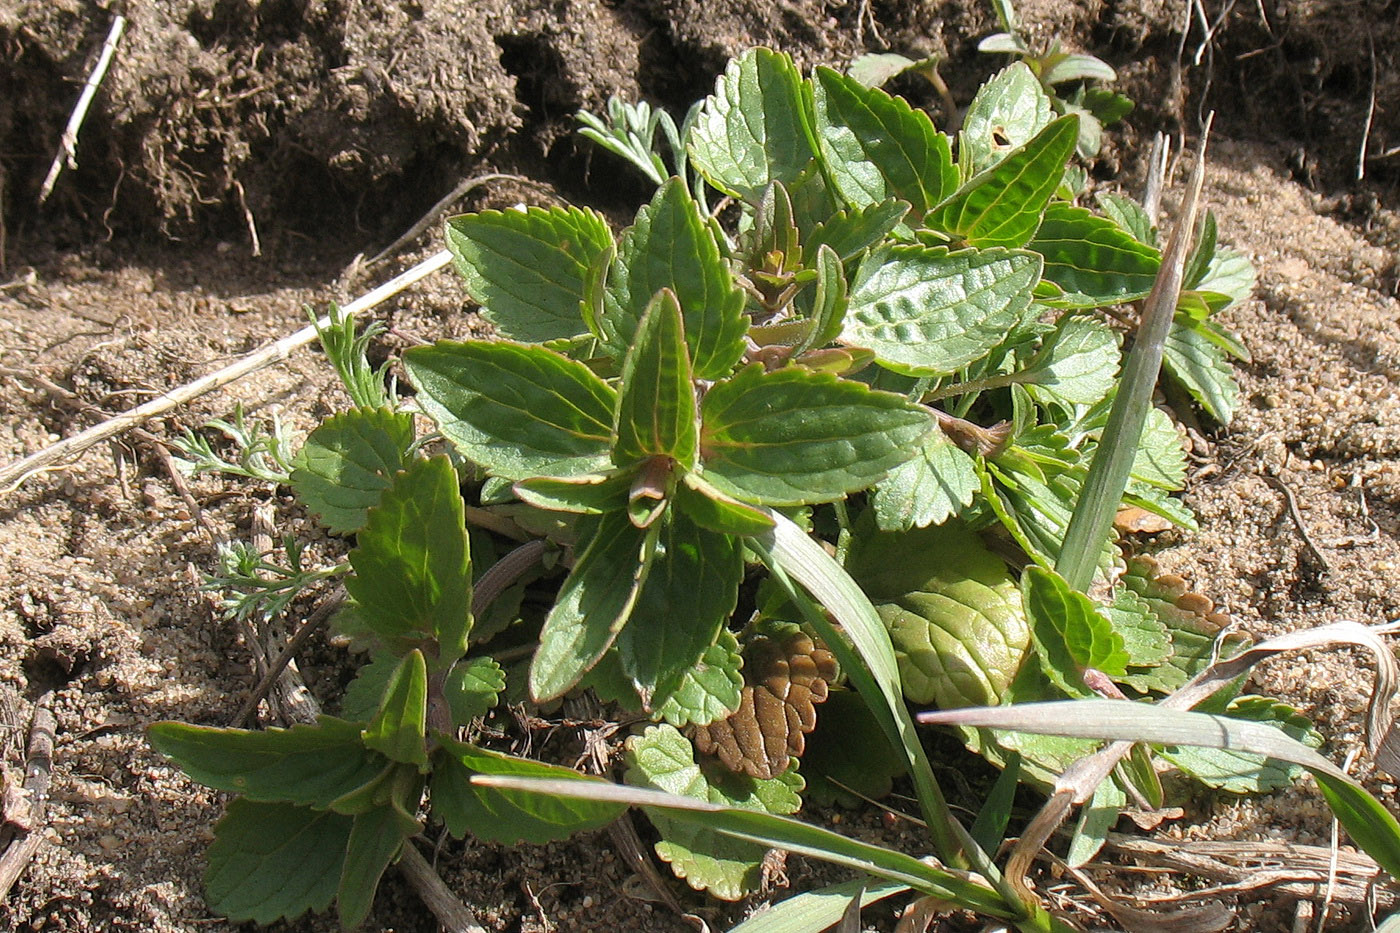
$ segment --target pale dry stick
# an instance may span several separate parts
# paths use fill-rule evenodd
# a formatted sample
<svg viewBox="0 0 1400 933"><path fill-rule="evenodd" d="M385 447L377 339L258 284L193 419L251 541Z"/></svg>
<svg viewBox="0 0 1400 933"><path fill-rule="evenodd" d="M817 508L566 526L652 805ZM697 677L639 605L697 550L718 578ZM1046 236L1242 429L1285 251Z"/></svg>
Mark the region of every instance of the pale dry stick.
<svg viewBox="0 0 1400 933"><path fill-rule="evenodd" d="M0 898L5 896L33 857L42 841L51 775L56 729L56 720L51 708L53 695L51 691L42 694L35 704L27 748L23 789L29 803L29 812L25 817L25 823L0 856Z"/></svg>
<svg viewBox="0 0 1400 933"><path fill-rule="evenodd" d="M1152 911L1130 906L1104 892L1084 871L1071 865L1048 850L1042 850L1042 857L1075 879L1101 909L1112 917L1125 929L1148 933L1152 931L1179 933L1216 933L1227 928L1233 920L1233 915L1218 901L1210 901L1193 908L1179 909L1168 916Z"/></svg>
<svg viewBox="0 0 1400 933"><path fill-rule="evenodd" d="M1143 209L1150 223L1155 225L1160 208L1161 198L1170 159L1170 145L1167 136L1158 131L1154 136L1150 153L1143 199Z"/></svg>
<svg viewBox="0 0 1400 933"><path fill-rule="evenodd" d="M62 135L59 150L56 154L41 188L38 202L41 207L50 195L64 166L74 170L77 168L76 155L78 133L99 87L105 76L126 24L126 18L119 14L113 21L97 62L85 83L81 94Z"/></svg>
<svg viewBox="0 0 1400 933"><path fill-rule="evenodd" d="M1370 32L1367 33L1371 75L1368 108L1358 151L1355 177L1358 182L1364 180L1366 171L1367 153L1375 114L1377 98L1377 69L1374 46L1374 41Z"/></svg>
<svg viewBox="0 0 1400 933"><path fill-rule="evenodd" d="M1330 564L1311 538L1300 511L1295 494L1290 486L1279 476L1272 471L1260 475L1262 479L1269 485L1276 489L1283 495L1287 512L1291 521L1316 569L1322 573L1330 573Z"/></svg>
<svg viewBox="0 0 1400 933"><path fill-rule="evenodd" d="M260 240L254 216L247 202L246 192L242 183L235 178L232 183L237 194L240 206L244 215L245 221L249 234L251 246L251 254L255 259L261 256Z"/></svg>
<svg viewBox="0 0 1400 933"><path fill-rule="evenodd" d="M139 406L0 469L0 494L12 492L32 475L57 469L96 444L170 411L183 404L288 358L292 352L317 340L318 331L331 325L331 317L323 316L318 321L247 356L222 369L165 393ZM375 306L448 264L452 260L448 250L442 250L343 308L343 314L359 313Z"/></svg>
<svg viewBox="0 0 1400 933"><path fill-rule="evenodd" d="M258 704L272 689L283 672L314 634L323 627L343 604L347 595L343 584L317 606L287 642L282 650L267 668L238 712L229 723L230 727L236 728L243 727L256 711Z"/></svg>
<svg viewBox="0 0 1400 933"><path fill-rule="evenodd" d="M403 876L448 933L488 933L478 922L474 914L446 884L409 839L404 842L397 864ZM313 715L319 715L320 709L315 697L308 692L306 699L306 707Z"/></svg>
<svg viewBox="0 0 1400 933"><path fill-rule="evenodd" d="M301 675L295 657L289 657L276 678L273 696L278 716L287 723L314 723L319 712ZM281 660L275 654L275 645L284 640L286 635L278 619L259 615L254 627L257 643L250 648L263 656L268 674L275 660ZM253 509L252 530L252 544L257 554L269 554L273 549L273 535L275 524L271 504L260 503Z"/></svg>

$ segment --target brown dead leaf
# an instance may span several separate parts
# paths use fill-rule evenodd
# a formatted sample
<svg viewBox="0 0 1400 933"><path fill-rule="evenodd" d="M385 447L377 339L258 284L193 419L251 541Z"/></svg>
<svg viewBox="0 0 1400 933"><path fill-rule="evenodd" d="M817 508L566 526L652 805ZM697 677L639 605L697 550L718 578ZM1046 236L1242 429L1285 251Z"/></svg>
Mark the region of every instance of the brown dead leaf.
<svg viewBox="0 0 1400 933"><path fill-rule="evenodd" d="M837 675L835 657L804 633L795 632L780 640L763 636L755 637L745 648L745 679L739 708L727 718L695 729L693 737L697 751L718 757L727 769L758 779L770 779L787 770L791 757L800 757L805 748L805 734L816 728L816 704L826 701L829 681Z"/></svg>

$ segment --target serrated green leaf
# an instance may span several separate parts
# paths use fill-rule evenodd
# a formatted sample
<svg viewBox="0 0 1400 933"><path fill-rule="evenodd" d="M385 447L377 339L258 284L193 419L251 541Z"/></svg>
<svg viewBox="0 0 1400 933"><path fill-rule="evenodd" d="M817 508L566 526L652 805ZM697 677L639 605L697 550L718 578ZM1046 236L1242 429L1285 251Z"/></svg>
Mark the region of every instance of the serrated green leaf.
<svg viewBox="0 0 1400 933"><path fill-rule="evenodd" d="M1205 296L1219 306L1212 310L1220 310L1245 300L1253 294L1257 279L1257 273L1253 264L1244 254L1227 247L1216 247L1202 277L1192 287L1192 291Z"/></svg>
<svg viewBox="0 0 1400 933"><path fill-rule="evenodd" d="M699 661L669 684L664 685L653 698L655 714L677 728L692 724L702 726L726 717L739 707L744 680L741 671L743 660L736 637L728 629L721 629L714 644L706 648Z"/></svg>
<svg viewBox="0 0 1400 933"><path fill-rule="evenodd" d="M709 774L696 763L690 741L668 724L648 727L643 733L628 740L625 755L627 766L625 781L635 786L653 788L711 803L782 815L795 812L800 808L802 779L792 769L771 780L757 780L718 769ZM662 837L655 847L658 856L672 865L673 872L697 890L708 890L713 896L734 901L758 888L765 847L737 840L674 818L662 810L649 810L648 815Z"/></svg>
<svg viewBox="0 0 1400 933"><path fill-rule="evenodd" d="M464 653L470 625L471 566L463 503L455 470L446 456L417 461L396 476L377 507L369 511L367 523L348 559L355 572L344 582L362 621L391 647L402 641L430 638L439 642L438 663L450 664Z"/></svg>
<svg viewBox="0 0 1400 933"><path fill-rule="evenodd" d="M976 247L1021 247L1033 238L1047 204L1058 186L1066 164L1076 145L1078 134L1078 118L1070 114L1051 122L1027 143L1009 153L993 166L973 177L954 194L926 215L925 226L959 238Z"/></svg>
<svg viewBox="0 0 1400 933"><path fill-rule="evenodd" d="M881 241L901 223L910 210L909 203L892 198L862 208L836 211L815 226L805 242L806 255L815 255L822 245L830 246L843 262L847 262Z"/></svg>
<svg viewBox="0 0 1400 933"><path fill-rule="evenodd" d="M384 758L363 746L359 724L322 715L315 725L296 725L286 730L277 728L261 731L208 727L168 721L153 724L148 730L149 741L157 751L176 762L192 779L215 789L244 795L249 800L266 803L287 803L322 809L343 795L375 779L386 765Z"/></svg>
<svg viewBox="0 0 1400 933"><path fill-rule="evenodd" d="M1124 587L1139 596L1166 628L1171 640L1171 654L1161 665L1148 671L1134 671L1122 680L1140 690L1167 693L1177 689L1212 663L1216 656L1227 658L1239 651L1249 638L1237 633L1227 635L1217 644L1225 618L1205 615L1188 600L1176 605L1185 591L1185 583L1178 578L1161 579L1155 576L1155 565L1140 559L1129 560L1121 581Z"/></svg>
<svg viewBox="0 0 1400 933"><path fill-rule="evenodd" d="M1223 353L1211 340L1194 327L1179 321L1173 321L1163 349L1162 363L1168 375L1188 392L1214 420L1227 425L1232 419L1238 400L1239 390L1230 366Z"/></svg>
<svg viewBox="0 0 1400 933"><path fill-rule="evenodd" d="M795 180L814 156L803 116L806 110L802 80L790 57L764 48L755 48L730 62L724 74L717 79L715 92L704 101L687 137L690 160L710 184L728 194L756 204L766 186L773 181L789 183Z"/></svg>
<svg viewBox="0 0 1400 933"><path fill-rule="evenodd" d="M773 526L772 519L763 511L725 494L694 473L686 473L673 492L674 505L699 526L720 534L740 536L748 536L762 533Z"/></svg>
<svg viewBox="0 0 1400 933"><path fill-rule="evenodd" d="M1137 202L1125 196L1108 192L1099 192L1094 196L1102 213L1140 243L1152 247L1157 246L1157 231L1151 219Z"/></svg>
<svg viewBox="0 0 1400 933"><path fill-rule="evenodd" d="M713 643L734 609L744 570L743 551L740 539L702 529L681 512L672 511L661 526L653 559L630 619L617 638L617 648L624 671L631 677L645 708L651 709L655 693L690 670Z"/></svg>
<svg viewBox="0 0 1400 933"><path fill-rule="evenodd" d="M504 672L496 661L489 657L477 657L459 662L444 681L443 692L451 711L453 723L466 726L474 717L483 716L497 704L500 693L505 689L506 681Z"/></svg>
<svg viewBox="0 0 1400 933"><path fill-rule="evenodd" d="M941 247L909 246L870 255L855 276L840 338L844 344L872 349L881 365L912 375L950 375L981 358L1005 340L1008 332L1022 320L1041 272L1041 258L1034 253L996 249L947 251Z"/></svg>
<svg viewBox="0 0 1400 933"><path fill-rule="evenodd" d="M494 752L447 738L434 758L430 787L431 812L458 840L469 833L484 841L510 845L522 843L542 844L562 839L576 832L599 828L615 820L624 810L622 806L474 786L470 778L477 774L512 775L586 781L594 780L567 768Z"/></svg>
<svg viewBox="0 0 1400 933"><path fill-rule="evenodd" d="M252 921L266 926L279 919L293 920L308 911L320 913L328 908L336 891L354 818L284 803L259 803L240 797L233 799L213 831L215 837L207 852L208 866L204 875L207 902L211 910L236 922Z"/></svg>
<svg viewBox="0 0 1400 933"><path fill-rule="evenodd" d="M376 715L362 733L364 745L379 752L394 761L423 766L427 763L426 749L427 666L422 651L415 649L406 654L390 678Z"/></svg>
<svg viewBox="0 0 1400 933"><path fill-rule="evenodd" d="M1062 292L1044 300L1057 307L1086 308L1125 303L1145 296L1150 292L1161 264L1159 251L1140 242L1109 219L1095 215L1085 209L1061 202L1054 202L1047 206L1040 227L1027 247L1045 257L1043 277L1057 286Z"/></svg>
<svg viewBox="0 0 1400 933"><path fill-rule="evenodd" d="M818 718L816 728L808 737L802 759L802 772L808 784L804 797L808 803L823 806L838 804L845 807L858 807L866 799L881 799L891 792L894 778L905 774L905 765L901 757L885 739L877 722L862 699L853 690L831 690Z"/></svg>
<svg viewBox="0 0 1400 933"><path fill-rule="evenodd" d="M615 423L616 438L612 453L613 462L619 467L628 467L655 456L669 457L686 469L694 468L698 455L698 410L680 308L673 293L663 288L651 302L639 323L622 365L622 378Z"/></svg>
<svg viewBox="0 0 1400 933"><path fill-rule="evenodd" d="M419 830L417 822L395 806L381 806L356 816L346 847L345 856L337 891L337 907L342 927L347 930L359 926L368 915L383 872L398 855L407 838Z"/></svg>
<svg viewBox="0 0 1400 933"><path fill-rule="evenodd" d="M1299 765L1254 754L1227 749L1182 745L1162 748L1160 757L1210 787L1235 794L1268 793L1291 785L1303 771ZM1201 712L1218 712L1231 718L1273 725L1310 748L1320 748L1324 738L1300 712L1285 703L1264 696L1242 696L1234 699L1223 710L1208 701L1197 708Z"/></svg>
<svg viewBox="0 0 1400 933"><path fill-rule="evenodd" d="M704 221L698 206L679 179L672 179L660 188L650 203L639 210L635 223L622 234L605 296L606 313L601 323L605 342L615 356L623 356L634 342L640 320L658 292L670 288L679 304L683 318L685 339L696 379L722 378L742 357L747 320L743 313L744 293L738 288L720 250L713 227Z"/></svg>
<svg viewBox="0 0 1400 933"><path fill-rule="evenodd" d="M587 472L607 466L616 393L583 364L541 347L490 341L440 342L431 346L412 348L404 353L404 365L423 410L464 456L497 475L513 480L535 475L563 475Z"/></svg>
<svg viewBox="0 0 1400 933"><path fill-rule="evenodd" d="M1170 636L1165 625L1156 615L1145 601L1130 589L1121 588L1115 593L1114 601L1107 609L1112 628L1122 636L1128 657L1128 668L1155 668L1172 656L1173 650Z"/></svg>
<svg viewBox="0 0 1400 933"><path fill-rule="evenodd" d="M471 298L482 306L482 314L502 336L524 342L541 342L578 335L586 330L580 311L589 267L613 244L607 221L594 211L573 206L473 213L451 218L446 225L446 242Z"/></svg>
<svg viewBox="0 0 1400 933"><path fill-rule="evenodd" d="M953 519L941 525L905 532L878 532L869 520L857 525L848 556L847 569L871 599L891 636L906 697L917 703L935 703L941 707L996 704L1020 668L1029 646L1030 633L1020 594L1006 565L960 522Z"/></svg>
<svg viewBox="0 0 1400 933"><path fill-rule="evenodd" d="M373 653L369 662L361 666L346 689L341 701L341 714L344 719L352 722L367 723L376 714L390 678L399 665L399 657L382 649Z"/></svg>
<svg viewBox="0 0 1400 933"><path fill-rule="evenodd" d="M890 472L877 486L872 501L878 527L883 531L900 531L942 524L970 505L980 486L973 459L959 448L940 429L925 435L916 455Z"/></svg>
<svg viewBox="0 0 1400 933"><path fill-rule="evenodd" d="M368 509L377 504L384 489L388 487L394 474L408 463L408 452L415 440L412 415L387 409L369 409L357 408L331 416L310 434L294 459L290 482L299 500L311 510L332 533L349 535L363 527Z"/></svg>
<svg viewBox="0 0 1400 933"><path fill-rule="evenodd" d="M766 374L761 364L754 364L708 391L702 405L702 451L705 477L737 490L740 496L771 505L795 505L829 501L870 486L908 457L910 451L933 424L928 413L899 396L870 390L862 384L791 366Z"/></svg>
<svg viewBox="0 0 1400 933"><path fill-rule="evenodd" d="M541 631L540 644L529 669L530 695L538 702L553 699L573 687L613 643L630 616L652 560L656 535L635 527L624 512L613 512L579 521L579 557L561 589Z"/></svg>
<svg viewBox="0 0 1400 933"><path fill-rule="evenodd" d="M628 469L616 469L603 472L563 477L532 477L518 481L512 487L521 500L537 508L586 514L598 514L625 508L636 471Z"/></svg>
<svg viewBox="0 0 1400 933"><path fill-rule="evenodd" d="M1129 658L1122 635L1115 631L1108 619L1099 614L1094 603L1086 596L1070 588L1060 576L1033 565L1027 568L1022 578L1023 605L1031 623L1031 633L1042 668L1052 682L1071 696L1089 696L1093 694L1083 683L1082 670L1091 668L1112 676L1124 675Z"/></svg>
<svg viewBox="0 0 1400 933"><path fill-rule="evenodd" d="M1066 315L1060 319L1055 330L1045 337L1040 350L1020 374L1031 396L1043 404L1057 403L1072 412L1076 406L1095 404L1104 399L1115 387L1120 358L1118 334L1096 319L1079 315Z"/></svg>
<svg viewBox="0 0 1400 933"><path fill-rule="evenodd" d="M863 208L894 197L908 201L916 214L921 214L953 193L959 181L947 135L937 132L927 115L910 107L906 101L827 68L816 69L813 88L816 139L825 170L839 196L854 208Z"/></svg>
<svg viewBox="0 0 1400 933"><path fill-rule="evenodd" d="M1139 442L1139 449L1134 459L1131 475L1132 479L1164 490L1177 490L1184 487L1186 476L1186 454L1181 433L1169 415L1154 406L1149 412Z"/></svg>
<svg viewBox="0 0 1400 933"><path fill-rule="evenodd" d="M979 173L1001 161L1014 149L1028 142L1050 123L1053 117L1050 100L1036 76L1024 62L1015 62L987 81L977 92L965 115L961 132L959 157L971 174Z"/></svg>

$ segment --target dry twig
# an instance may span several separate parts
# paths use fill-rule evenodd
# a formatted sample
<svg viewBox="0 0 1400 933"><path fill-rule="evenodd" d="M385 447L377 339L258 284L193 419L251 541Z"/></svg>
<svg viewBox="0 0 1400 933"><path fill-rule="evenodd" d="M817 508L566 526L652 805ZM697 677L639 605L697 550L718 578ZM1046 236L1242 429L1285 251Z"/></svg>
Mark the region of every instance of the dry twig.
<svg viewBox="0 0 1400 933"><path fill-rule="evenodd" d="M62 135L59 150L56 154L41 188L38 203L42 206L51 194L60 173L65 165L70 169L77 169L76 152L78 133L94 98L97 90L105 76L116 48L126 24L126 18L119 14L113 21L97 62L86 80L81 94Z"/></svg>
<svg viewBox="0 0 1400 933"><path fill-rule="evenodd" d="M1301 515L1296 497L1291 487L1272 471L1261 475L1263 480L1283 494L1288 515L1305 547L1307 553L1317 571L1325 574L1331 571L1330 564L1311 538Z"/></svg>
<svg viewBox="0 0 1400 933"><path fill-rule="evenodd" d="M268 664L266 670L230 723L230 727L242 727L249 721L262 699L268 695L284 671L314 634L322 628L343 604L346 595L343 585L322 601L285 645L277 657Z"/></svg>
<svg viewBox="0 0 1400 933"><path fill-rule="evenodd" d="M1272 841L1173 841L1110 833L1106 848L1139 862L1141 871L1183 873L1215 882L1216 887L1145 899L1159 904L1215 897L1225 894L1244 893L1256 899L1266 890L1286 897L1313 899L1323 894L1331 874L1335 879L1331 902L1350 907L1363 907L1373 895L1381 909L1390 910L1400 901L1400 893L1367 854L1340 849ZM1103 866L1119 874L1132 869L1121 865Z"/></svg>
<svg viewBox="0 0 1400 933"><path fill-rule="evenodd" d="M37 700L33 713L27 749L23 792L29 803L29 812L23 816L22 826L12 818L6 828L13 828L14 834L0 857L0 897L5 896L33 857L42 841L51 774L56 728L56 721L51 709L52 693L47 691Z"/></svg>
<svg viewBox="0 0 1400 933"><path fill-rule="evenodd" d="M181 405L289 357L292 352L316 340L319 328L331 326L329 315L316 322L253 353L220 370L165 393L139 406L0 469L0 494L11 492L33 475L57 469L93 446L172 410ZM451 258L448 250L442 250L343 308L345 313L358 313L373 307L448 264Z"/></svg>
<svg viewBox="0 0 1400 933"><path fill-rule="evenodd" d="M437 919L447 933L487 933L484 927L480 926L471 910L465 906L442 880L412 842L408 840L404 845L398 865L400 871Z"/></svg>

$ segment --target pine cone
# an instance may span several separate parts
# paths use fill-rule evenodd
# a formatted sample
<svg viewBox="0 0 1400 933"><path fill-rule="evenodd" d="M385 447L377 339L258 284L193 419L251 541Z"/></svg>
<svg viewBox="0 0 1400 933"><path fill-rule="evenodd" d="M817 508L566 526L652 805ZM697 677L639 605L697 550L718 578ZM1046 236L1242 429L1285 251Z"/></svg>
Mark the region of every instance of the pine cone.
<svg viewBox="0 0 1400 933"><path fill-rule="evenodd" d="M779 639L758 635L745 648L745 680L739 708L727 718L695 729L693 739L698 752L717 756L728 769L759 779L771 779L787 770L791 757L800 757L805 747L805 735L816 727L815 704L827 700L829 681L837 675L837 665L831 653L800 631Z"/></svg>

